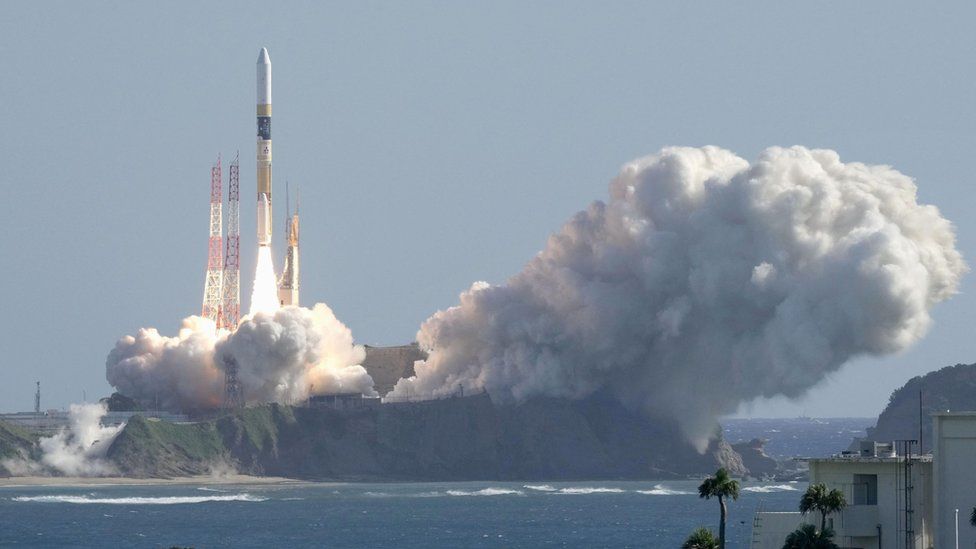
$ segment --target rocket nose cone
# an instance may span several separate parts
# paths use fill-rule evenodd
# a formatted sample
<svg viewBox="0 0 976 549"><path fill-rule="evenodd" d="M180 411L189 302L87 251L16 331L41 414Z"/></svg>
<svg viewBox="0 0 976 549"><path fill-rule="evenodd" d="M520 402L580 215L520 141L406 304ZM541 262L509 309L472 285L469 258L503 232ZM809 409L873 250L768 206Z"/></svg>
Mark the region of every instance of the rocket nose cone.
<svg viewBox="0 0 976 549"><path fill-rule="evenodd" d="M267 48L262 48L260 52L258 57L257 64L261 65L262 64L270 64L270 58L268 53Z"/></svg>

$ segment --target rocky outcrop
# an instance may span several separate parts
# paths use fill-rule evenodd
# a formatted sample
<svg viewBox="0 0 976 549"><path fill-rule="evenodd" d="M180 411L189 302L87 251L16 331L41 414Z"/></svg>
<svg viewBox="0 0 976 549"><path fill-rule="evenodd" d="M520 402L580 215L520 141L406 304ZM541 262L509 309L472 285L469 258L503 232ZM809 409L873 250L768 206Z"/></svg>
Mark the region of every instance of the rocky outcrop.
<svg viewBox="0 0 976 549"><path fill-rule="evenodd" d="M732 449L741 457L744 467L749 471L749 475L756 478L767 478L774 477L778 472L779 467L777 461L773 458L765 454L764 447L765 441L759 438L755 438L747 442L736 443L731 445Z"/></svg>
<svg viewBox="0 0 976 549"><path fill-rule="evenodd" d="M920 416L919 401L921 395L921 423L923 443L923 451L931 451L932 427L931 413L948 411L969 411L976 410L976 364L965 365L958 364L910 379L905 385L893 392L886 407L879 417L876 426L867 428L867 440L883 441L887 442L904 439L917 439L919 435Z"/></svg>
<svg viewBox="0 0 976 549"><path fill-rule="evenodd" d="M710 473L722 466L739 475L746 472L739 456L725 441L716 441L701 455L681 435L676 425L666 421L653 421L624 409L613 401L596 398L583 401L536 399L517 406L496 406L486 394L431 401L389 404L359 409L299 408L273 404L247 409L210 421L185 426L144 420L132 420L109 448L108 456L126 476L153 477L194 474L229 465L243 473L311 479L386 480L663 479Z"/></svg>

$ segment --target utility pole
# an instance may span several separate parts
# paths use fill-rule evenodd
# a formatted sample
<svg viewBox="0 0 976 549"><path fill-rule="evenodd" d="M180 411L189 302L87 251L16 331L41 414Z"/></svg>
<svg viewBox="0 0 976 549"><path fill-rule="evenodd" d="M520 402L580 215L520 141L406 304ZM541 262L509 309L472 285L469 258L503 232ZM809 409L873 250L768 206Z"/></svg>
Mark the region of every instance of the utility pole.
<svg viewBox="0 0 976 549"><path fill-rule="evenodd" d="M959 513L958 507L955 511L955 549L959 549L959 523L958 519Z"/></svg>

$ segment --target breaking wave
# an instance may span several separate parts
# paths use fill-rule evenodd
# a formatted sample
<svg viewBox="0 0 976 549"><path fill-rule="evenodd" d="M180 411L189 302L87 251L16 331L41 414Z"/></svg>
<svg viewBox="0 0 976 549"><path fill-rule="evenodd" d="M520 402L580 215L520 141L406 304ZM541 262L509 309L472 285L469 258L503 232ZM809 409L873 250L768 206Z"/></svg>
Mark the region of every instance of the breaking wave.
<svg viewBox="0 0 976 549"><path fill-rule="evenodd" d="M549 485L524 485L523 487L530 490L545 492L555 492L559 490Z"/></svg>
<svg viewBox="0 0 976 549"><path fill-rule="evenodd" d="M234 494L236 495L218 496L149 497L101 498L86 496L64 495L38 496L22 496L11 498L12 501L21 502L88 504L128 505L158 505L191 504L213 502L228 502L232 501L253 502L262 502L269 499L248 494Z"/></svg>
<svg viewBox="0 0 976 549"><path fill-rule="evenodd" d="M524 492L520 490L499 488L486 488L480 490L474 491L448 490L446 493L451 496L487 496L510 495L524 495Z"/></svg>
<svg viewBox="0 0 976 549"><path fill-rule="evenodd" d="M626 491L620 488L600 487L569 487L560 489L557 493L564 494L570 494L574 495L585 494L608 493L623 493Z"/></svg>
<svg viewBox="0 0 976 549"><path fill-rule="evenodd" d="M636 492L641 494L650 495L672 496L681 495L695 495L695 492L671 489L667 488L659 484L648 490L637 490Z"/></svg>
<svg viewBox="0 0 976 549"><path fill-rule="evenodd" d="M768 493L790 491L796 491L799 489L794 486L789 484L783 484L779 485L757 486L743 487L741 491L757 493Z"/></svg>

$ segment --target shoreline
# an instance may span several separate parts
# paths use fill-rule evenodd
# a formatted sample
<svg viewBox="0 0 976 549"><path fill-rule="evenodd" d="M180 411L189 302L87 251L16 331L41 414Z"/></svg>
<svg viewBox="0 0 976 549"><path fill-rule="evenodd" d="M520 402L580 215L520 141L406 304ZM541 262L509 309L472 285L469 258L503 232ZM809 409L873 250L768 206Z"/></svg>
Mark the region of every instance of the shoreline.
<svg viewBox="0 0 976 549"><path fill-rule="evenodd" d="M52 486L61 487L116 486L197 485L233 485L238 484L261 485L277 485L300 484L306 481L282 477L269 477L234 474L217 476L206 475L166 478L99 477L56 477L32 476L0 477L0 489L8 488Z"/></svg>

